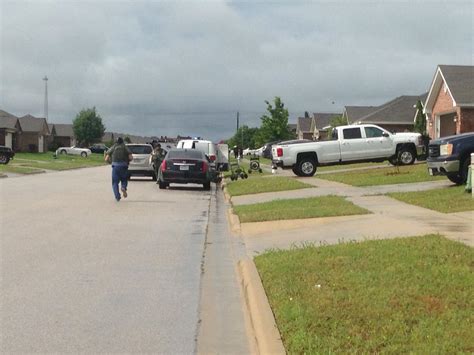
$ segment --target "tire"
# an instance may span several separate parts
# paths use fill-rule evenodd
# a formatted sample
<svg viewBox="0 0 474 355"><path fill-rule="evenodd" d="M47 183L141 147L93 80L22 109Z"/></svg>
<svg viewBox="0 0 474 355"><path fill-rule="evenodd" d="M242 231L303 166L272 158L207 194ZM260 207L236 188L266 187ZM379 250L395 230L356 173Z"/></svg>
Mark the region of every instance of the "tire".
<svg viewBox="0 0 474 355"><path fill-rule="evenodd" d="M313 177L316 172L317 167L316 163L313 159L309 158L302 158L297 164L297 169L300 174L302 174L298 176L307 177Z"/></svg>
<svg viewBox="0 0 474 355"><path fill-rule="evenodd" d="M460 165L460 170L459 174L462 182L460 183L462 184L466 184L468 175L468 169L471 162L470 156L469 156L463 160Z"/></svg>
<svg viewBox="0 0 474 355"><path fill-rule="evenodd" d="M250 169L255 170L259 170L257 169L261 166L260 165L258 162L254 161L253 160L250 164Z"/></svg>
<svg viewBox="0 0 474 355"><path fill-rule="evenodd" d="M406 147L400 149L397 155L400 165L410 165L414 164L416 157L416 155L411 148L406 148Z"/></svg>
<svg viewBox="0 0 474 355"><path fill-rule="evenodd" d="M399 164L398 160L397 155L393 155L395 156L390 157L388 160L390 164L395 166L399 165Z"/></svg>
<svg viewBox="0 0 474 355"><path fill-rule="evenodd" d="M0 164L8 164L8 163L10 159L7 155L1 154L0 157Z"/></svg>
<svg viewBox="0 0 474 355"><path fill-rule="evenodd" d="M81 154L81 157L87 157L87 153L85 152L81 152L80 156Z"/></svg>
<svg viewBox="0 0 474 355"><path fill-rule="evenodd" d="M159 186L159 189L167 189L165 188L169 185L167 183L160 181L158 182Z"/></svg>
<svg viewBox="0 0 474 355"><path fill-rule="evenodd" d="M207 182L203 184L203 189L206 190L210 190L211 188L211 183L209 182Z"/></svg>
<svg viewBox="0 0 474 355"><path fill-rule="evenodd" d="M293 173L297 176L302 176L297 167L298 166L296 166L292 167L292 169Z"/></svg>
<svg viewBox="0 0 474 355"><path fill-rule="evenodd" d="M63 149L64 150L59 151L61 152L59 153L64 155L67 154L67 151Z"/></svg>
<svg viewBox="0 0 474 355"><path fill-rule="evenodd" d="M463 183L462 177L457 173L453 173L455 174L448 174L447 177L450 181L457 185L462 185Z"/></svg>

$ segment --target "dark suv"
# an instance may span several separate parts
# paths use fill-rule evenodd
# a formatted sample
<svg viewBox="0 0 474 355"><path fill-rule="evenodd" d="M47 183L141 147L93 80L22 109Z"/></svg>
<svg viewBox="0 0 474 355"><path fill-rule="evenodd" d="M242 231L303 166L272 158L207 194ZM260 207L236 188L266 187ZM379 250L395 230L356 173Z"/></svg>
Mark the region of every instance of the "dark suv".
<svg viewBox="0 0 474 355"><path fill-rule="evenodd" d="M109 148L104 144L94 144L88 148L93 152L91 153L98 153L102 154L106 152Z"/></svg>
<svg viewBox="0 0 474 355"><path fill-rule="evenodd" d="M4 146L0 146L0 164L6 164L13 158L15 154L11 148Z"/></svg>
<svg viewBox="0 0 474 355"><path fill-rule="evenodd" d="M445 175L448 179L456 184L463 184L467 182L468 168L471 162L471 153L474 153L474 132L451 136L450 136L431 141L428 147L428 153L427 164L430 175Z"/></svg>

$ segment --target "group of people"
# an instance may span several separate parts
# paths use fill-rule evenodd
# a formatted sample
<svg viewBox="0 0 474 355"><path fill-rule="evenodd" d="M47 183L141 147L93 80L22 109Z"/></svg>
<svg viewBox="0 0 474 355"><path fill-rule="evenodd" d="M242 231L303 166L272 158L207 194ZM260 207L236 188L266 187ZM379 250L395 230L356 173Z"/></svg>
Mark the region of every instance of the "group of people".
<svg viewBox="0 0 474 355"><path fill-rule="evenodd" d="M128 194L127 190L128 184L128 168L129 164L133 159L132 153L125 143L122 137L119 137L114 145L108 149L105 155L105 160L112 165L112 187L115 199L118 203L122 198L127 198ZM162 160L164 158L165 152L161 147L160 143L155 144L152 156L154 169L157 177L158 175L158 170Z"/></svg>

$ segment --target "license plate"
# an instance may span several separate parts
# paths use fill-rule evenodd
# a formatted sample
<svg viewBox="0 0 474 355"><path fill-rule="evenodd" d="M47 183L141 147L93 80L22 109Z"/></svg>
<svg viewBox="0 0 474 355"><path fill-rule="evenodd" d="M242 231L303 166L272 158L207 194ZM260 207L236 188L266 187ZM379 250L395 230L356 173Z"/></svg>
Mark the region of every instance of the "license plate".
<svg viewBox="0 0 474 355"><path fill-rule="evenodd" d="M189 166L187 165L181 165L180 168L181 171L188 171L189 170Z"/></svg>

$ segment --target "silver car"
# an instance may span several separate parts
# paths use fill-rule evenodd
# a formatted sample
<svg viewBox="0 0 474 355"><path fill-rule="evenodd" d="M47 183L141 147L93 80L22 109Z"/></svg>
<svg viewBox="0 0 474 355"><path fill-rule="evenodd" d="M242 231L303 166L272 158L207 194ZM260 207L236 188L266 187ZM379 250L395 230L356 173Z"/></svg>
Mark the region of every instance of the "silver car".
<svg viewBox="0 0 474 355"><path fill-rule="evenodd" d="M153 147L149 144L127 144L127 146L131 151L134 159L130 162L128 172L129 178L132 176L151 176L154 182L157 178L153 165L152 160Z"/></svg>

